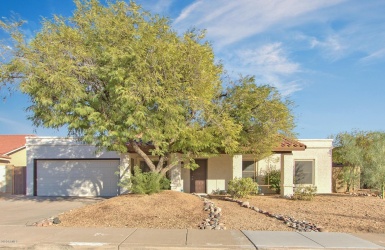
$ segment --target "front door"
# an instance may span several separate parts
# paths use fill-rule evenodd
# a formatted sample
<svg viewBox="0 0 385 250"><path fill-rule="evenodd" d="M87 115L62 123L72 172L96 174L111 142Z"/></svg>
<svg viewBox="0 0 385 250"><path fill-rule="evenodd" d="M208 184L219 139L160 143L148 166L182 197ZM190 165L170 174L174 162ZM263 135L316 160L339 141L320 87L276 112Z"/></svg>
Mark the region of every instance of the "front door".
<svg viewBox="0 0 385 250"><path fill-rule="evenodd" d="M200 165L199 166L198 168L194 170L190 170L190 192L193 193L206 193L206 189L207 169L207 159L198 159L200 160L195 160L196 164Z"/></svg>

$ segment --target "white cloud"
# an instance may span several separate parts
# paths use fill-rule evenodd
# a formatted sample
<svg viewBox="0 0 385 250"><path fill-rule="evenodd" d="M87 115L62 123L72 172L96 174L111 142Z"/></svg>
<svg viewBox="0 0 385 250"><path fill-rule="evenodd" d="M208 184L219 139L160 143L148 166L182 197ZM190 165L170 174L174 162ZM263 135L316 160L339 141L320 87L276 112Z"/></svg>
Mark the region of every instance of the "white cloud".
<svg viewBox="0 0 385 250"><path fill-rule="evenodd" d="M296 23L300 17L308 14L314 11L328 7L342 2L342 0L320 1L310 1L294 0L290 1L272 0L268 1L256 0L240 0L236 1L230 0L201 0L185 8L181 13L174 23L178 28L184 30L192 26L209 30L208 31L209 38L214 40L221 45L226 45L231 44L246 38L263 32L270 29L274 26L281 25L285 26Z"/></svg>
<svg viewBox="0 0 385 250"><path fill-rule="evenodd" d="M168 10L173 3L173 0L160 0L162 1L156 0L143 0L141 1L137 1L138 4L142 6L144 10L159 14L167 13Z"/></svg>
<svg viewBox="0 0 385 250"><path fill-rule="evenodd" d="M385 58L385 48L381 49L380 49L371 53L367 56L360 59L360 62L365 63L367 63L383 59Z"/></svg>
<svg viewBox="0 0 385 250"><path fill-rule="evenodd" d="M302 34L297 36L296 39L305 41L311 49L319 49L321 52L322 57L326 58L333 61L339 59L348 53L349 49L349 46L347 42L343 41L342 40L341 36L334 34L327 35L327 37L323 39L318 38L313 36L307 36Z"/></svg>
<svg viewBox="0 0 385 250"><path fill-rule="evenodd" d="M250 65L254 65L261 69L262 71L277 74L284 74L282 75L292 74L299 71L299 65L290 61L287 57L281 43L271 43L273 44L268 44L261 47L257 49L251 50L244 50L237 53L243 59L243 63L249 64Z"/></svg>
<svg viewBox="0 0 385 250"><path fill-rule="evenodd" d="M186 18L190 16L190 14L196 10L203 2L204 1L198 1L196 2L182 10L181 14L178 16L174 22L176 24L181 22L186 19Z"/></svg>
<svg viewBox="0 0 385 250"><path fill-rule="evenodd" d="M281 43L270 43L253 49L249 49L234 51L237 57L233 60L230 63L231 68L235 69L242 74L255 75L258 83L269 84L277 87L283 95L288 95L301 89L300 80L295 79L297 73L301 72L301 66L297 63L290 60L288 54Z"/></svg>

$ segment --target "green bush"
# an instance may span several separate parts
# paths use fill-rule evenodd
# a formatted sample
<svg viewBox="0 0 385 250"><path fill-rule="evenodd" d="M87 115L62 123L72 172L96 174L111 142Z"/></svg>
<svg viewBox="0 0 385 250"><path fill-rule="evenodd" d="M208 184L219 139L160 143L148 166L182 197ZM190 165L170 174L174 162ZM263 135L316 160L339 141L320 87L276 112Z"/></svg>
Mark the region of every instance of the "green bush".
<svg viewBox="0 0 385 250"><path fill-rule="evenodd" d="M160 192L160 190L165 189L169 189L170 187L170 182L167 178L162 176L161 174L153 172L145 172L143 173L139 167L135 165L134 170L134 175L132 175L130 179L131 187L131 191L136 194L151 194Z"/></svg>
<svg viewBox="0 0 385 250"><path fill-rule="evenodd" d="M228 190L227 190L230 195L235 198L241 198L246 197L249 195L257 194L258 190L258 184L255 182L250 178L236 178L234 179L229 181L228 186Z"/></svg>
<svg viewBox="0 0 385 250"><path fill-rule="evenodd" d="M265 180L265 184L269 184L270 185L270 189L274 191L278 194L280 194L280 189L281 171L279 170L274 170L274 169L267 172L266 171Z"/></svg>
<svg viewBox="0 0 385 250"><path fill-rule="evenodd" d="M307 201L313 200L314 196L315 197L317 189L317 187L313 185L305 185L307 186L301 185L297 185L295 188L294 193L292 197L292 199L297 200L309 200Z"/></svg>
<svg viewBox="0 0 385 250"><path fill-rule="evenodd" d="M171 188L171 182L168 178L164 177L163 176L160 180L160 189L163 190L170 190Z"/></svg>

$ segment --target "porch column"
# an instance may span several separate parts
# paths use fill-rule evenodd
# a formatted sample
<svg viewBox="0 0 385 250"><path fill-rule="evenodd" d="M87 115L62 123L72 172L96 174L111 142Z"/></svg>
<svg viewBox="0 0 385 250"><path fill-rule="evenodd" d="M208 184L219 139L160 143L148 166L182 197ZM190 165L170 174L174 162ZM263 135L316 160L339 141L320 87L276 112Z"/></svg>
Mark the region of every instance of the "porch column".
<svg viewBox="0 0 385 250"><path fill-rule="evenodd" d="M234 155L233 158L233 179L236 178L242 178L242 155Z"/></svg>
<svg viewBox="0 0 385 250"><path fill-rule="evenodd" d="M287 154L281 154L281 196L289 196L293 194L293 189L294 185L293 183L294 165L293 156L292 152Z"/></svg>
<svg viewBox="0 0 385 250"><path fill-rule="evenodd" d="M179 159L178 155L173 155L171 158L171 162L175 160L178 160L178 164L173 168L170 171L171 189L171 190L176 191L182 191L183 189L183 181L181 177L181 162Z"/></svg>
<svg viewBox="0 0 385 250"><path fill-rule="evenodd" d="M128 193L130 191L128 187L129 179L131 175L131 168L134 166L130 166L131 164L131 158L130 154L126 153L120 155L119 177L119 182L125 186L120 186L120 194Z"/></svg>

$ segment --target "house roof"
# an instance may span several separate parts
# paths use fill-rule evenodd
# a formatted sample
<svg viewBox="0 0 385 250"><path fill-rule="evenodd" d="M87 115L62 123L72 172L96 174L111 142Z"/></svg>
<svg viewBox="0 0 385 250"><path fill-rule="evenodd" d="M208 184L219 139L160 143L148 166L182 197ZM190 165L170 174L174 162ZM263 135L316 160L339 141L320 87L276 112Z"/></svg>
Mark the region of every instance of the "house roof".
<svg viewBox="0 0 385 250"><path fill-rule="evenodd" d="M280 152L297 151L303 151L306 149L306 145L294 139L282 138L281 143L272 151L276 152Z"/></svg>
<svg viewBox="0 0 385 250"><path fill-rule="evenodd" d="M0 154L0 160L7 159L11 159L11 157L8 157L10 156Z"/></svg>
<svg viewBox="0 0 385 250"><path fill-rule="evenodd" d="M25 147L26 141L26 136L35 136L33 135L29 135L23 134L25 135L0 135L0 155L8 154L9 153L18 149Z"/></svg>
<svg viewBox="0 0 385 250"><path fill-rule="evenodd" d="M0 154L0 163L9 163L11 158L12 157L8 157L10 156Z"/></svg>

